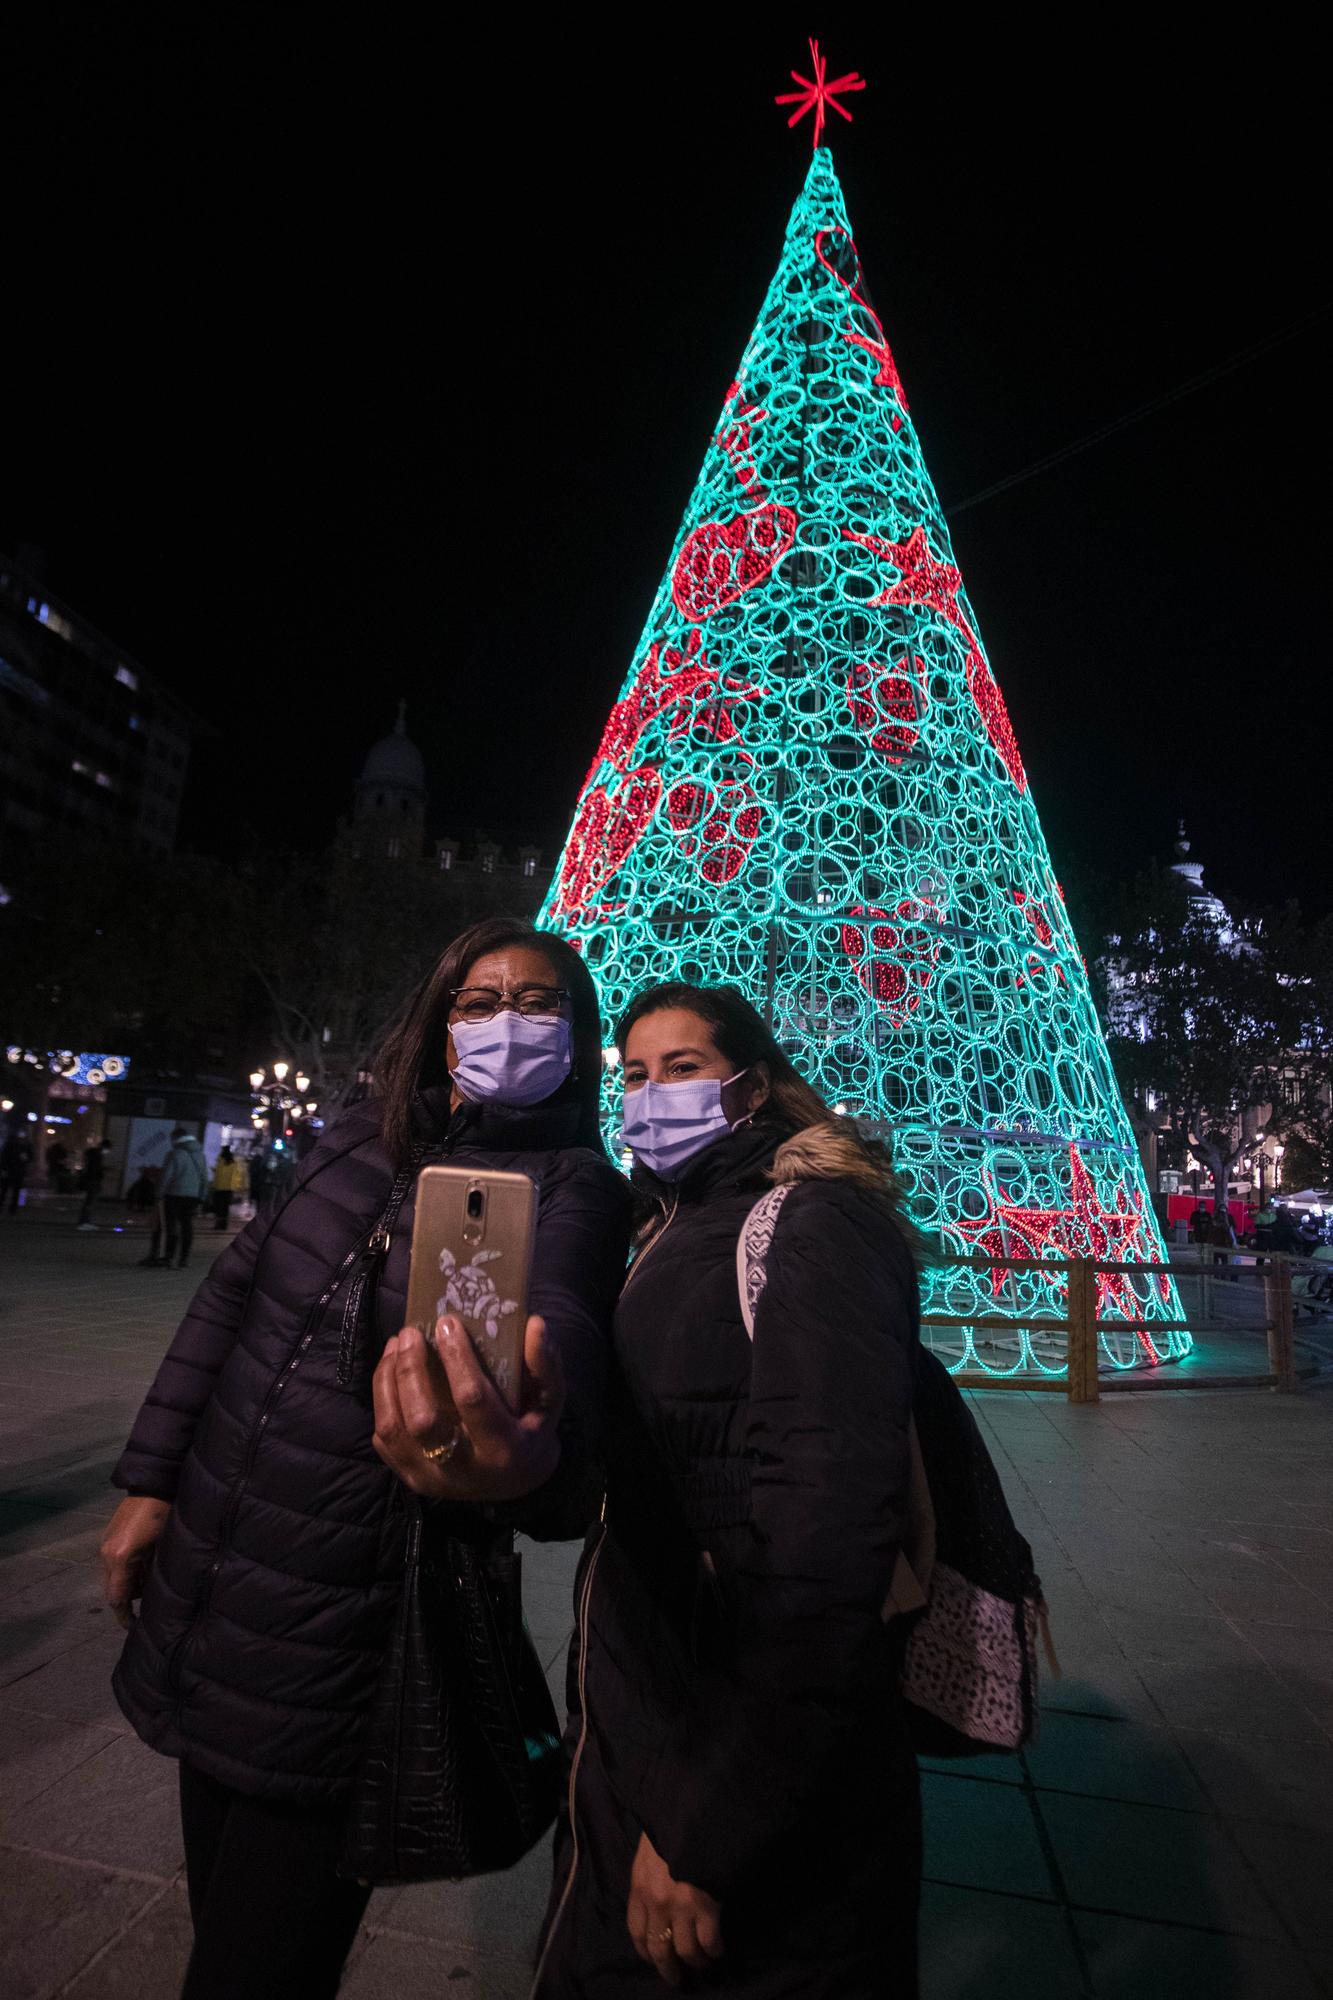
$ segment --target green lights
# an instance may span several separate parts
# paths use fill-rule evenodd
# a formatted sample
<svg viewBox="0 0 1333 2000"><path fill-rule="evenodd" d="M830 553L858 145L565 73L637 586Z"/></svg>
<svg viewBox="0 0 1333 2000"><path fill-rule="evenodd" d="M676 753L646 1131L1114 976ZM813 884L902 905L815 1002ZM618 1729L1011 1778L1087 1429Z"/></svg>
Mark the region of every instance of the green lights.
<svg viewBox="0 0 1333 2000"><path fill-rule="evenodd" d="M868 300L829 152L819 149L789 222L783 254L700 475L628 677L599 745L543 916L582 949L611 1020L644 984L670 979L737 984L767 1012L785 1048L822 1095L888 1132L918 1220L953 1252L1159 1261L1164 1256L1140 1167L1001 693L986 659L883 329ZM1170 1279L1146 1274L1102 1282L1103 1353L1121 1367L1185 1351L1189 1337L1150 1328L1182 1316ZM962 1315L1059 1315L1064 1285L1051 1276L936 1271L926 1278L927 1307ZM950 1358L999 1372L1063 1368L1061 1339L1017 1330L938 1338Z"/></svg>

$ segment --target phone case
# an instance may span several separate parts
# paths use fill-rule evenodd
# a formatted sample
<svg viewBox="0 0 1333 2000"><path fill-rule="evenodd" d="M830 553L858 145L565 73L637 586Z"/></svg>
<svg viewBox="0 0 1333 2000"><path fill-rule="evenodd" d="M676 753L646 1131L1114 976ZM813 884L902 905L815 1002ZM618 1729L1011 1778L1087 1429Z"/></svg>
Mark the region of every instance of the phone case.
<svg viewBox="0 0 1333 2000"><path fill-rule="evenodd" d="M432 1338L439 1315L457 1313L496 1386L512 1410L520 1401L524 1335L538 1191L525 1174L444 1166L424 1167L418 1181L406 1318Z"/></svg>

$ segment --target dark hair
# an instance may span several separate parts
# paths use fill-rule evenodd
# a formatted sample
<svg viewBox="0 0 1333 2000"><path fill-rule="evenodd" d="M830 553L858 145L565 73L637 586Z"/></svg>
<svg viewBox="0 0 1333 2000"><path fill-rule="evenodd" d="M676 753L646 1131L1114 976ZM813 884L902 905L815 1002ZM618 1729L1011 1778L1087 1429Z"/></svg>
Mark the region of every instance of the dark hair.
<svg viewBox="0 0 1333 2000"><path fill-rule="evenodd" d="M706 1022L723 1057L737 1071L763 1063L770 1074L770 1095L754 1115L755 1123L769 1122L791 1135L818 1126L835 1127L861 1182L874 1185L891 1203L896 1221L917 1261L927 1261L933 1253L929 1244L906 1213L889 1146L862 1133L853 1119L836 1114L795 1068L756 1009L737 988L729 986L702 987L674 981L646 989L636 996L616 1026L615 1041L623 1061L630 1032L643 1017L672 1007L687 1010Z"/></svg>
<svg viewBox="0 0 1333 2000"><path fill-rule="evenodd" d="M730 986L705 987L673 982L644 989L631 1003L616 1028L615 1041L623 1061L630 1032L639 1020L650 1014L672 1008L689 1010L708 1024L719 1050L736 1071L761 1063L770 1071L770 1097L755 1116L781 1123L793 1132L833 1120L835 1114L798 1072L778 1044L760 1015L738 989Z"/></svg>
<svg viewBox="0 0 1333 2000"><path fill-rule="evenodd" d="M450 1080L445 1051L447 1020L454 991L464 984L470 967L484 955L514 944L539 950L550 962L558 983L568 990L573 1014L573 1069L551 1101L577 1102L580 1114L574 1144L603 1150L599 1119L602 1069L602 1027L598 997L584 960L565 939L518 919L492 918L478 922L457 936L409 996L381 1044L373 1066L377 1090L383 1109L383 1133L392 1158L400 1168L412 1152L412 1105L419 1092Z"/></svg>

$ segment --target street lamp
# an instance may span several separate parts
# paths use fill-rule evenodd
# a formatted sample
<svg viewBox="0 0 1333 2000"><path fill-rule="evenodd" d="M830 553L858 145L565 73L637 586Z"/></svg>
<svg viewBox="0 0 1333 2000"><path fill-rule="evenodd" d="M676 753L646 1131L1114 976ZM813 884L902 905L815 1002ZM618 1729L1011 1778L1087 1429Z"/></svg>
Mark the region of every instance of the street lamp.
<svg viewBox="0 0 1333 2000"><path fill-rule="evenodd" d="M272 1081L262 1066L257 1066L249 1075L253 1099L251 1121L257 1134L268 1130L276 1149L284 1150L286 1135L293 1125L310 1118L317 1109L317 1103L307 1096L311 1079L298 1068L289 1088L287 1080L291 1065L280 1058L271 1064Z"/></svg>

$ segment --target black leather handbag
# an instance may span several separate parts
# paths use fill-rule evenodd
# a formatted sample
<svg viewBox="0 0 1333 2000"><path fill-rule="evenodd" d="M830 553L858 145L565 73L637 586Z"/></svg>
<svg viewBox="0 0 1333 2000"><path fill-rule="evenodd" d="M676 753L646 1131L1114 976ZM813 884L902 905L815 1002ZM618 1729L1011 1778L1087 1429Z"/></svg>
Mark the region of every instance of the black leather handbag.
<svg viewBox="0 0 1333 2000"><path fill-rule="evenodd" d="M401 1499L408 1516L403 1590L369 1721L361 1767L352 1795L338 1872L376 1885L464 1877L508 1868L532 1847L555 1817L562 1772L558 1719L537 1655L522 1618L519 1559L509 1532L483 1529L475 1540L449 1530L404 1489Z"/></svg>

